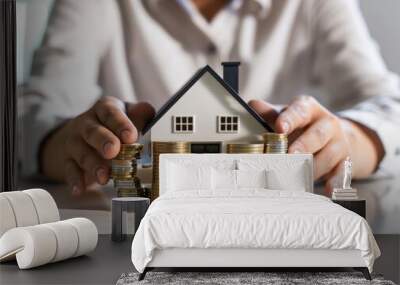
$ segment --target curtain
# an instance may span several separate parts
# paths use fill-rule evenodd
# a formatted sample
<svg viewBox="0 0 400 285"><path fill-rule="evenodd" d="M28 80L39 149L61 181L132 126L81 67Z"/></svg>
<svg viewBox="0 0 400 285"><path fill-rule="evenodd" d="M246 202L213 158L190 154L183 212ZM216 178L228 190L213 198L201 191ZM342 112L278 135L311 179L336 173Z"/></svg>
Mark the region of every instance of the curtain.
<svg viewBox="0 0 400 285"><path fill-rule="evenodd" d="M16 143L17 109L16 82L16 8L15 0L1 0L0 3L0 152L0 192L7 191L16 191L17 165L16 157L17 153Z"/></svg>

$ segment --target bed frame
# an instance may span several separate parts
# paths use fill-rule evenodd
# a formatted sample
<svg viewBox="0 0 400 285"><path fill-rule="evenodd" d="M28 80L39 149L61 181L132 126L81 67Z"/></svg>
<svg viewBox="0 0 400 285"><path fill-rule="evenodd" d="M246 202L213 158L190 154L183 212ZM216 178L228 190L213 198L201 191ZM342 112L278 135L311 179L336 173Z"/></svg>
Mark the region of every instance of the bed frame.
<svg viewBox="0 0 400 285"><path fill-rule="evenodd" d="M345 268L353 268L354 270L361 271L368 281L372 279L359 250L340 250L318 249L239 249L235 248L217 249L170 248L172 249L155 250L153 259L139 276L139 281L144 279L147 272L156 269L170 269L175 268L184 271L235 271L239 272L250 271L269 271L273 270L282 271L295 271L300 269L303 271L341 271Z"/></svg>
<svg viewBox="0 0 400 285"><path fill-rule="evenodd" d="M343 267L347 269L352 268L362 272L367 281L372 279L359 250L304 249L265 249L243 248L208 248L204 249L188 248L171 248L169 249L162 249L155 250L153 258L142 273L139 276L139 280L143 280L148 271L156 269L177 269L183 271L218 271L222 269L224 271L269 271L274 270L295 271L300 269L307 271L342 271ZM167 161L180 160L184 159L192 162L197 161L206 160L210 164L217 161L223 160L225 161L230 160L259 158L261 155L241 154L205 154L199 155L162 154L160 160L160 194L167 190L164 189L168 179L167 170L168 168ZM312 169L312 155L302 154L289 156L293 160L300 160L305 162L305 168ZM268 156L266 163L275 163L280 159L287 159L287 155L271 154L263 154L264 159ZM308 185L306 185L306 192L313 192L313 182L312 171L308 171Z"/></svg>

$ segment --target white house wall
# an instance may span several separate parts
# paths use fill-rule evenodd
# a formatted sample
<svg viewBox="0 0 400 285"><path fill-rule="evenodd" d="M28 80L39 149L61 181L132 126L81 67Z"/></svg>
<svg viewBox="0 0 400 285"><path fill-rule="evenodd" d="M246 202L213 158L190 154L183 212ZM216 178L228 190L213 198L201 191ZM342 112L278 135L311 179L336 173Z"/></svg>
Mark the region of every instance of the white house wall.
<svg viewBox="0 0 400 285"><path fill-rule="evenodd" d="M179 141L202 142L253 142L262 140L260 135L266 131L254 117L230 95L226 89L219 84L211 74L205 73L168 111L151 129L151 141ZM240 120L239 131L236 133L217 133L217 117L218 115L239 116ZM195 116L195 129L193 133L172 133L172 116L185 116Z"/></svg>

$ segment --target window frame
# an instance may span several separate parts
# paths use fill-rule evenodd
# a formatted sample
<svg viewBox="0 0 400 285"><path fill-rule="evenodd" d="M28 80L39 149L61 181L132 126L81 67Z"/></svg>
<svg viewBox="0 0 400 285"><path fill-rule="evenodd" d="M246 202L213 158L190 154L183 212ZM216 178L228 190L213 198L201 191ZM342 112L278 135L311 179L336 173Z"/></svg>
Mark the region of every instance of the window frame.
<svg viewBox="0 0 400 285"><path fill-rule="evenodd" d="M193 115L179 115L177 116L172 116L172 132L178 134L183 134L194 133L195 131L195 116ZM191 125L191 130L190 128Z"/></svg>
<svg viewBox="0 0 400 285"><path fill-rule="evenodd" d="M220 115L218 116L217 117L217 132L219 133L232 134L239 133L240 129L240 117L236 115Z"/></svg>

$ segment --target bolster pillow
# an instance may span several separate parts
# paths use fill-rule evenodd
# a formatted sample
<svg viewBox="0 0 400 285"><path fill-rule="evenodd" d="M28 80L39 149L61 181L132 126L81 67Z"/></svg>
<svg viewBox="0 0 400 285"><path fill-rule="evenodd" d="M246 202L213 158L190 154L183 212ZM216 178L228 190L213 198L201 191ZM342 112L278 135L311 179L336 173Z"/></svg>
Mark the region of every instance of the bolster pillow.
<svg viewBox="0 0 400 285"><path fill-rule="evenodd" d="M46 223L59 221L60 219L58 208L52 196L46 191L42 189L29 189L31 190L7 192L0 193L0 237L9 230L16 227L23 227Z"/></svg>
<svg viewBox="0 0 400 285"><path fill-rule="evenodd" d="M18 265L20 269L27 269L77 256L83 255L95 249L98 239L98 234L97 229L93 222L85 218L75 218L72 219L50 223L11 229L6 232L0 239L0 261L4 261L16 257Z"/></svg>

